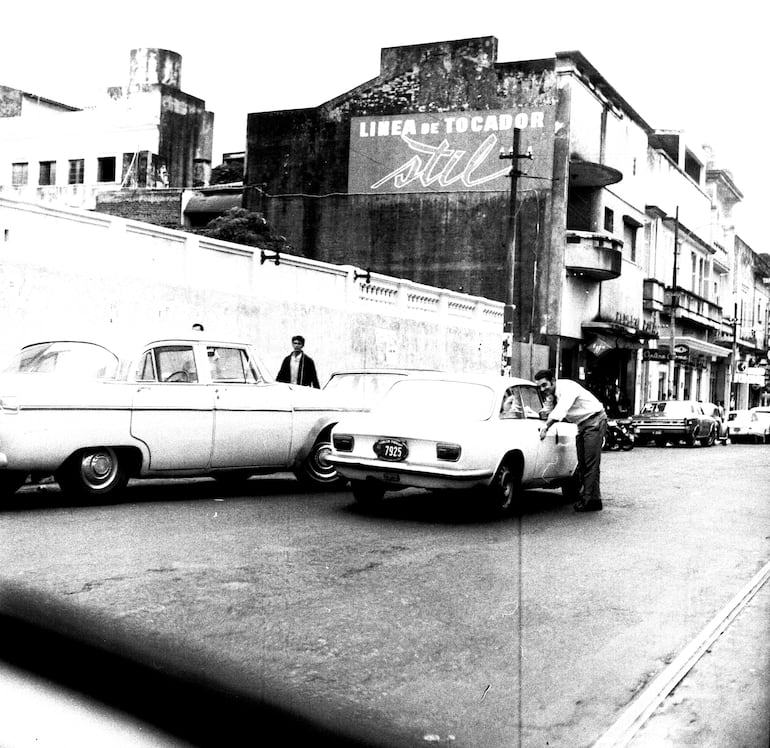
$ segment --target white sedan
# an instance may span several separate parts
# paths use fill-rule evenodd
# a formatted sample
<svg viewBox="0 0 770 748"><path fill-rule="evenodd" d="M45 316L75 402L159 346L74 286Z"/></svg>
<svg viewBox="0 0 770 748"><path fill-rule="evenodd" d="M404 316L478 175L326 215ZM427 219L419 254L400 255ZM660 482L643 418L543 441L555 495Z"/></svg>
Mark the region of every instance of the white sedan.
<svg viewBox="0 0 770 748"><path fill-rule="evenodd" d="M404 378L396 383L370 413L351 414L341 420L332 431L332 451L330 459L341 475L350 479L354 498L359 502L369 504L379 502L386 492L411 487L431 489L480 489L487 504L499 512L511 511L523 489L541 487L561 487L565 497L574 500L579 497L580 483L577 470L576 429L574 424L558 423L549 430L544 440L540 438L542 400L536 385L528 380L499 377L463 377L437 374Z"/></svg>
<svg viewBox="0 0 770 748"><path fill-rule="evenodd" d="M65 492L96 498L108 498L124 488L130 478L211 476L223 479L241 479L257 473L273 473L289 470L314 485L335 485L345 482L328 461L331 428L344 410L319 390L274 382L247 343L198 337L193 334L185 337L150 339L123 356L120 344L103 344L84 338L45 340L24 347L0 376L0 497L14 493L30 475L38 479L52 474Z"/></svg>

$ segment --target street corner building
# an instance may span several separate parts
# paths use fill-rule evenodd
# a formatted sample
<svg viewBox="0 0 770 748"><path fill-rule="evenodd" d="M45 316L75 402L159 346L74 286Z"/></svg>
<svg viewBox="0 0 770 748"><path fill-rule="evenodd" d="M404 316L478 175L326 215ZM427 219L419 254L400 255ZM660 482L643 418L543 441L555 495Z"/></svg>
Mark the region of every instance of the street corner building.
<svg viewBox="0 0 770 748"><path fill-rule="evenodd" d="M768 329L768 289L760 279L770 276L770 258L741 245L730 211L743 196L727 170L718 167L709 147L689 144L682 131L652 128L579 51L558 52L552 58L499 63L496 37L482 37L382 49L379 76L314 108L253 113L248 116L244 207L261 212L304 255L320 261L350 265L506 302L506 319L501 365L523 377L544 366L555 367L561 376L579 379L605 399L618 393L634 407L644 400L669 395L728 402L731 387L742 403L770 396L764 387ZM745 309L732 309L738 294L746 289ZM735 255L750 257L738 266L745 278L733 273Z"/></svg>

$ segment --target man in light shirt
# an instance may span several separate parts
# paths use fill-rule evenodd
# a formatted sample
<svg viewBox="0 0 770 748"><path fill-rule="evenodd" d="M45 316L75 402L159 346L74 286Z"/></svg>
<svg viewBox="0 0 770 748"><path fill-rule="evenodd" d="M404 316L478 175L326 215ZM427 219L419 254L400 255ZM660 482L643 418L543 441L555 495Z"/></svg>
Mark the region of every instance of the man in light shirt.
<svg viewBox="0 0 770 748"><path fill-rule="evenodd" d="M545 399L552 398L554 403L553 408L545 414L545 422L540 431L540 440L544 439L549 428L559 420L577 424L576 445L579 469L583 485L582 499L573 506L578 512L599 511L603 509L600 487L600 464L603 441L607 425L607 417L602 403L590 392L575 381L567 379L556 379L553 370L541 370L535 374L535 380Z"/></svg>

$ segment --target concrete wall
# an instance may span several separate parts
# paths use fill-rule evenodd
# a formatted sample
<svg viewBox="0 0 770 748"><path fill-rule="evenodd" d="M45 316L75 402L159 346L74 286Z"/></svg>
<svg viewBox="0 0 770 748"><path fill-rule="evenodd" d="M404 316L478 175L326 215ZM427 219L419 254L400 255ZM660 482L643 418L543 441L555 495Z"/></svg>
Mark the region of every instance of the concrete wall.
<svg viewBox="0 0 770 748"><path fill-rule="evenodd" d="M222 242L121 218L73 209L58 209L0 198L0 313L3 323L0 339L0 360L4 360L23 344L47 334L86 329L188 331L194 322L201 322L212 335L237 337L253 342L267 366L275 372L290 348L291 336L298 333L307 337L306 350L316 361L322 381L334 370L350 366L421 366L463 371L499 372L503 312L501 303L372 273L370 283L354 276L361 269L324 263L292 255L281 255L278 265L271 260L262 263L260 249Z"/></svg>

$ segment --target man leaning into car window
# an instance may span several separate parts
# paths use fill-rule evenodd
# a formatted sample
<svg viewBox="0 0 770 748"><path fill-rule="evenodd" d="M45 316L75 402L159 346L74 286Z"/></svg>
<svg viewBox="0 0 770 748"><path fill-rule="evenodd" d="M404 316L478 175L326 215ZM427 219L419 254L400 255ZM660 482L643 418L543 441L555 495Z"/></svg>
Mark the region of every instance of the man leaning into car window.
<svg viewBox="0 0 770 748"><path fill-rule="evenodd" d="M602 403L589 391L573 380L556 378L553 370L541 370L535 374L535 381L545 399L553 397L553 409L543 415L545 422L540 431L540 440L544 439L549 428L559 420L577 424L576 446L579 469L583 484L583 495L581 500L574 505L574 509L579 512L599 511L603 508L600 489L600 465L602 445L607 425L607 417Z"/></svg>

